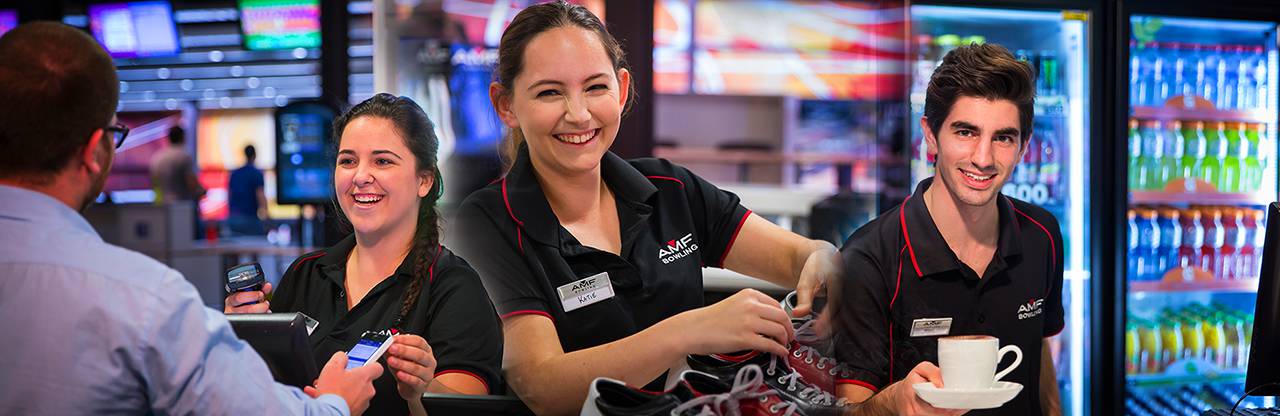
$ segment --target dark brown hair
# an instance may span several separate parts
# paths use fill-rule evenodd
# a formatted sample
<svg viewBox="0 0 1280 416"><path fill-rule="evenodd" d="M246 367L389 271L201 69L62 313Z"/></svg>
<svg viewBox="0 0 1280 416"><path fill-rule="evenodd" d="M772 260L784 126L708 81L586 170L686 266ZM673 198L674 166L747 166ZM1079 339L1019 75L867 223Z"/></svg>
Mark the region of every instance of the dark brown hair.
<svg viewBox="0 0 1280 416"><path fill-rule="evenodd" d="M516 15L504 32L500 40L495 80L503 87L505 95L509 97L514 88L513 81L523 70L523 60L527 44L537 35L555 28L575 26L597 34L613 66L615 74L623 69L628 69L625 53L617 39L610 34L598 17L593 14L585 7L560 0L528 7ZM509 131L500 150L505 170L509 169L525 139L517 127ZM624 106L623 112L624 116L636 98L634 83L629 86L627 101Z"/></svg>
<svg viewBox="0 0 1280 416"><path fill-rule="evenodd" d="M118 105L119 84L114 64L105 50L85 32L60 23L48 22L34 22L21 25L0 37L0 177L15 177L40 182L46 181L69 163L76 153L86 145L94 131L108 126Z"/></svg>
<svg viewBox="0 0 1280 416"><path fill-rule="evenodd" d="M961 96L981 98L992 100L1008 100L1016 104L1019 114L1021 142L1024 146L1031 135L1035 93L1034 76L1028 64L1018 60L1002 46L988 43L961 46L948 53L934 72L927 88L924 113L931 132L936 135L950 112L956 100Z"/></svg>
<svg viewBox="0 0 1280 416"><path fill-rule="evenodd" d="M361 117L378 117L391 121L414 157L416 171L420 174L429 172L435 178L428 194L420 199L415 231L409 255L414 262L414 275L399 312L400 317L407 320L403 323L395 323L402 328L407 326L410 319L408 315L420 293L424 282L429 278L429 266L439 251L439 215L435 206L443 193L443 183L437 163L439 141L434 131L434 126L425 112L411 99L384 93L380 93L354 106L333 121L335 154L345 128L349 122ZM350 224L335 201L335 210L344 224Z"/></svg>

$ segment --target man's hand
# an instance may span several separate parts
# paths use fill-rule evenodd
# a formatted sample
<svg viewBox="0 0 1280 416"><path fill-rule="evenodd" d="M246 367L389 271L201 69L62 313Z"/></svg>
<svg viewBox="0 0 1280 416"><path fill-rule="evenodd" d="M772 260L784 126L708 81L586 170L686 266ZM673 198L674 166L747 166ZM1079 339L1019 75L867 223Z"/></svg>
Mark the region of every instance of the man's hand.
<svg viewBox="0 0 1280 416"><path fill-rule="evenodd" d="M349 371L345 370L348 358L344 352L336 352L326 364L315 383L315 387L304 387L304 392L314 398L326 394L334 394L343 398L348 405L351 415L361 415L368 407L369 403L375 392L372 382L381 375L383 370L381 364L371 363L358 367Z"/></svg>
<svg viewBox="0 0 1280 416"><path fill-rule="evenodd" d="M916 395L913 385L928 382L939 388L943 387L941 372L939 368L928 361L920 363L902 380L889 386L873 398L871 402L876 403L881 407L890 409L892 414L906 416L956 416L963 415L968 410L946 409L937 409Z"/></svg>

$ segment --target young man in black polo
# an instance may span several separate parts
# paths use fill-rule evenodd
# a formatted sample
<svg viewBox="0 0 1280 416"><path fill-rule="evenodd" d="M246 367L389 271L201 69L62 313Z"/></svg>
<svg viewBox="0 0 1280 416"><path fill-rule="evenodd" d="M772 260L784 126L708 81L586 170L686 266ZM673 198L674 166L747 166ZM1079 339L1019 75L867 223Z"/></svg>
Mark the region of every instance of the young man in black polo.
<svg viewBox="0 0 1280 416"><path fill-rule="evenodd" d="M1023 384L1023 391L999 409L973 411L968 414L1032 415L1061 413L1057 383L1047 341L1065 326L1061 292L1063 280L1063 246L1057 221L1044 209L999 194L1026 150L1032 133L1034 78L1029 65L1018 61L1003 47L989 44L962 46L949 53L930 79L921 125L930 154L936 156L936 175L921 182L912 196L855 232L842 248L847 275L832 292L833 325L837 357L853 369L853 381L839 392L852 401L864 401L880 389L904 377L909 369L923 361L938 362L937 343L939 336L980 334L998 337L1001 345L1018 345L1027 359L1002 380Z"/></svg>

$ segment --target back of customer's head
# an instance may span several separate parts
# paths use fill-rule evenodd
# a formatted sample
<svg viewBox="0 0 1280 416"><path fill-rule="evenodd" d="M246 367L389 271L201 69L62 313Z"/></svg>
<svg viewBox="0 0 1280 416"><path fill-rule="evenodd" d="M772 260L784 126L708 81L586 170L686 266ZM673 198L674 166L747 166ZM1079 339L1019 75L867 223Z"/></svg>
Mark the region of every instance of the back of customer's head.
<svg viewBox="0 0 1280 416"><path fill-rule="evenodd" d="M82 150L96 130L107 127L111 122L118 104L119 85L113 62L104 49L82 31L60 23L48 22L34 22L21 25L0 37L0 178L40 183L48 181L71 162L77 152Z"/></svg>
<svg viewBox="0 0 1280 416"><path fill-rule="evenodd" d="M252 164L256 159L256 148L252 145L246 145L243 151L244 155L246 159L246 164Z"/></svg>
<svg viewBox="0 0 1280 416"><path fill-rule="evenodd" d="M185 139L185 130L181 127L175 126L169 129L168 136L168 142L172 145L179 145L184 143Z"/></svg>

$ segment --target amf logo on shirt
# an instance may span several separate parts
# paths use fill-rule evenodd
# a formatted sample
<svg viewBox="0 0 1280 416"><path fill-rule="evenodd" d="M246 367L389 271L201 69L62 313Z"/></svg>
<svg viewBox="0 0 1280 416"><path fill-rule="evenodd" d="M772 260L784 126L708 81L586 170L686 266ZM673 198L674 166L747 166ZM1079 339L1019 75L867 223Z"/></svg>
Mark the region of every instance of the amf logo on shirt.
<svg viewBox="0 0 1280 416"><path fill-rule="evenodd" d="M1027 303L1019 305L1018 312L1018 319L1021 320L1032 318L1040 315L1043 311L1042 306L1044 302L1044 299L1031 299Z"/></svg>
<svg viewBox="0 0 1280 416"><path fill-rule="evenodd" d="M660 247L658 255L663 264L669 264L675 261L690 255L698 250L698 245L692 242L693 238L691 232L677 240L669 240L664 247Z"/></svg>

